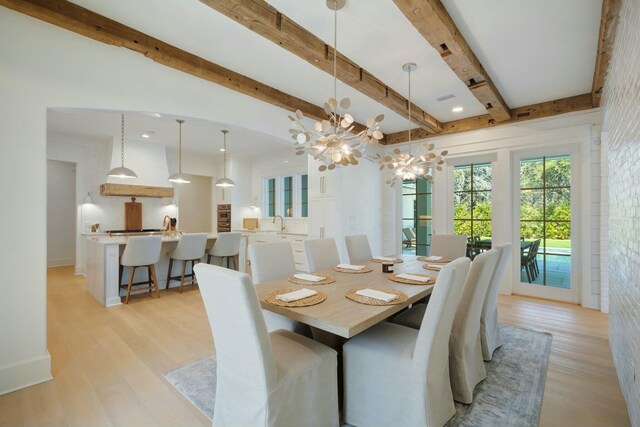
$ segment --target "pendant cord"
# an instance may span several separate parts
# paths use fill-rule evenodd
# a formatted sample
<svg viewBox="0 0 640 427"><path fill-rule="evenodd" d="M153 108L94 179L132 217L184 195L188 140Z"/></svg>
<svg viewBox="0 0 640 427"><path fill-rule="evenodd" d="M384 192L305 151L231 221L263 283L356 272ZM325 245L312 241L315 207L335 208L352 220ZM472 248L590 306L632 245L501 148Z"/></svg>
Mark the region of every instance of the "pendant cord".
<svg viewBox="0 0 640 427"><path fill-rule="evenodd" d="M411 109L412 105L411 104L411 69L409 69L408 74L408 141L410 145L411 143Z"/></svg>
<svg viewBox="0 0 640 427"><path fill-rule="evenodd" d="M338 8L337 1L334 0L334 41L333 64L334 86L334 99L336 103L335 111L336 117L334 121L334 133L337 133L338 124L337 113L338 106L337 93L337 14Z"/></svg>
<svg viewBox="0 0 640 427"><path fill-rule="evenodd" d="M124 167L124 131L125 121L124 114L121 114L121 167Z"/></svg>
<svg viewBox="0 0 640 427"><path fill-rule="evenodd" d="M223 168L224 178L226 178L227 164L227 150L226 137L226 133L224 133L224 163Z"/></svg>
<svg viewBox="0 0 640 427"><path fill-rule="evenodd" d="M179 122L179 172L181 175L182 171L182 124L183 123Z"/></svg>

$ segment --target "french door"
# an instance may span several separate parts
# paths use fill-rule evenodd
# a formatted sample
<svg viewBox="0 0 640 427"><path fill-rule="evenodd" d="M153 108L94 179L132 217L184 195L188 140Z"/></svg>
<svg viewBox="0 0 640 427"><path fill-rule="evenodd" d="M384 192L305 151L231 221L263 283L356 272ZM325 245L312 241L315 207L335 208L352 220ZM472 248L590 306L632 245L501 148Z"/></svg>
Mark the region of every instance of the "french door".
<svg viewBox="0 0 640 427"><path fill-rule="evenodd" d="M513 159L514 219L514 245L513 252L515 269L514 293L565 301L578 302L579 294L577 275L579 233L576 210L578 194L578 157L575 148L568 147L564 149L559 149L518 153Z"/></svg>

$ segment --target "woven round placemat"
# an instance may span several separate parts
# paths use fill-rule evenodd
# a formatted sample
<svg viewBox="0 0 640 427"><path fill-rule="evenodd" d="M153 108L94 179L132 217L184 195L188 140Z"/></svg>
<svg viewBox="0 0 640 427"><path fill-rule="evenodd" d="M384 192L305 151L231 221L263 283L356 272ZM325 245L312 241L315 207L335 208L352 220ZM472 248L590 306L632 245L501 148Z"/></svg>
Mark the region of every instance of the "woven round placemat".
<svg viewBox="0 0 640 427"><path fill-rule="evenodd" d="M270 293L262 300L273 305L285 307L303 307L310 306L318 304L322 302L327 298L326 294L319 292L315 295L295 301L289 302L282 301L277 299L276 296L279 295L286 294L286 293L295 291L298 289L281 289Z"/></svg>
<svg viewBox="0 0 640 427"><path fill-rule="evenodd" d="M373 258L369 260L372 262L381 263L391 262L392 261L388 261L378 260ZM393 264L397 264L405 262L401 259L397 258L393 261Z"/></svg>
<svg viewBox="0 0 640 427"><path fill-rule="evenodd" d="M426 264L422 266L424 267L422 268L432 271L440 272L441 271L441 267L440 269L432 267L430 267L430 266Z"/></svg>
<svg viewBox="0 0 640 427"><path fill-rule="evenodd" d="M338 272L352 274L359 274L366 273L370 272L374 270L373 268L369 266L365 266L365 268L358 270L346 269L338 267L334 267L334 270Z"/></svg>
<svg viewBox="0 0 640 427"><path fill-rule="evenodd" d="M314 275L325 277L325 279L321 281L316 282L308 281L296 278L292 275L288 277L288 281L295 284L306 286L311 286L324 285L329 284L335 282L336 279L332 276L324 274L320 275L319 273ZM311 273L309 274L315 274Z"/></svg>
<svg viewBox="0 0 640 427"><path fill-rule="evenodd" d="M416 259L421 262L426 262L436 264L443 264L450 263L452 260L445 258L443 258L437 261L431 261L427 259L428 257L421 256Z"/></svg>
<svg viewBox="0 0 640 427"><path fill-rule="evenodd" d="M387 278L392 281L399 283L413 285L430 285L435 283L435 279L431 276L426 275L422 274L410 273L416 276L427 277L429 277L430 280L426 282L421 282L419 281L402 278L401 278L394 274L388 275Z"/></svg>
<svg viewBox="0 0 640 427"><path fill-rule="evenodd" d="M367 305L381 306L401 304L407 301L408 297L405 293L392 289L375 289L380 291L393 294L398 295L399 298L389 302L387 302L373 298L362 296L355 293L362 289L367 289L365 288L354 288L347 291L345 295L347 298L359 303Z"/></svg>

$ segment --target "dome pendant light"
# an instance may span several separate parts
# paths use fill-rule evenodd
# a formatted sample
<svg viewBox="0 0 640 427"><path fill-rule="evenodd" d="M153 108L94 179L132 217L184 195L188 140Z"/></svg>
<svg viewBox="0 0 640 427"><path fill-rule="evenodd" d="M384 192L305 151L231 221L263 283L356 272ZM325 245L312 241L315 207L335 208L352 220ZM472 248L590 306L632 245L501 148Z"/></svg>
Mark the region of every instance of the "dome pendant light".
<svg viewBox="0 0 640 427"><path fill-rule="evenodd" d="M169 176L168 181L175 183L191 183L190 179L187 175L182 173L182 125L184 122L184 120L178 119L176 121L179 125L179 165L178 173L174 173Z"/></svg>
<svg viewBox="0 0 640 427"><path fill-rule="evenodd" d="M224 173L223 178L220 179L216 181L215 185L219 187L225 187L223 188L231 187L235 186L235 182L230 179L226 177L227 158L226 141L226 136L229 131L227 130L221 130L224 136Z"/></svg>
<svg viewBox="0 0 640 427"><path fill-rule="evenodd" d="M137 178L137 174L132 170L124 166L124 122L125 124L124 114L121 114L121 166L113 168L108 172L108 176L117 178L132 179Z"/></svg>

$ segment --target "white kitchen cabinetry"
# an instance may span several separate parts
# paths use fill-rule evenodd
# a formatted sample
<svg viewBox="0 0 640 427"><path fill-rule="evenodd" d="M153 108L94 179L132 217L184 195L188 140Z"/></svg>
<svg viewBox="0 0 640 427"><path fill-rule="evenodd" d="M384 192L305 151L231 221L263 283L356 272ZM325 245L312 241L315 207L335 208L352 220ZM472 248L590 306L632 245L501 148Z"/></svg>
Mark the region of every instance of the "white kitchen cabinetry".
<svg viewBox="0 0 640 427"><path fill-rule="evenodd" d="M305 272L309 272L308 263L304 245L304 241L309 237L307 235L287 234L278 234L278 241L285 241L290 243L292 249L296 270Z"/></svg>
<svg viewBox="0 0 640 427"><path fill-rule="evenodd" d="M318 172L318 166L322 163L309 158L308 170L309 180L309 238L314 238L331 237L335 238L342 259L344 256L341 205L339 196L342 171L338 169L332 171Z"/></svg>

